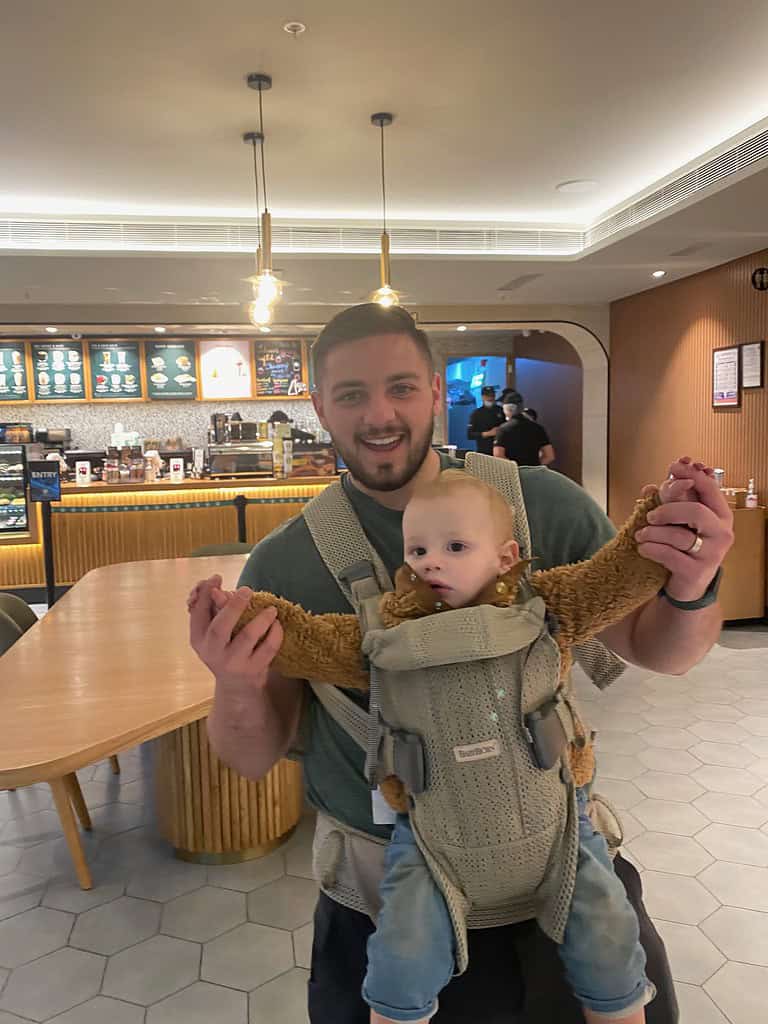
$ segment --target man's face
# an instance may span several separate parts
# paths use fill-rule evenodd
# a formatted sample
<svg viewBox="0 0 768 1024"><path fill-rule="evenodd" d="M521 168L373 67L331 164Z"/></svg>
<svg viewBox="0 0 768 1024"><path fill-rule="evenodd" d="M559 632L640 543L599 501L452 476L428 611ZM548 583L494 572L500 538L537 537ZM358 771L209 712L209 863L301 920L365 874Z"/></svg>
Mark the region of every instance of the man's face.
<svg viewBox="0 0 768 1024"><path fill-rule="evenodd" d="M405 333L372 336L338 345L326 357L319 388L313 399L320 422L328 430L339 453L355 479L370 490L395 491L408 484L421 467L430 449L435 415L439 407L441 392L439 376L432 373L424 357L413 340Z"/></svg>
<svg viewBox="0 0 768 1024"><path fill-rule="evenodd" d="M495 398L491 395L483 395L482 397L483 405L488 408L492 407L495 403Z"/></svg>

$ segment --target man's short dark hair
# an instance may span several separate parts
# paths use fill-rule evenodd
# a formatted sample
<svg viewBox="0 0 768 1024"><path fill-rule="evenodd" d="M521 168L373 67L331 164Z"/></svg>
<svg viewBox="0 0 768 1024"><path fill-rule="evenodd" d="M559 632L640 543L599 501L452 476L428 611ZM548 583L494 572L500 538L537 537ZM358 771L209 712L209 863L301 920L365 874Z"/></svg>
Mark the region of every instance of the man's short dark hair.
<svg viewBox="0 0 768 1024"><path fill-rule="evenodd" d="M405 334L411 338L426 361L431 373L435 368L426 333L418 328L415 320L404 308L397 306L387 307L371 302L350 307L337 314L322 330L311 346L311 356L315 382L319 384L323 374L325 361L330 351L338 345L377 335Z"/></svg>

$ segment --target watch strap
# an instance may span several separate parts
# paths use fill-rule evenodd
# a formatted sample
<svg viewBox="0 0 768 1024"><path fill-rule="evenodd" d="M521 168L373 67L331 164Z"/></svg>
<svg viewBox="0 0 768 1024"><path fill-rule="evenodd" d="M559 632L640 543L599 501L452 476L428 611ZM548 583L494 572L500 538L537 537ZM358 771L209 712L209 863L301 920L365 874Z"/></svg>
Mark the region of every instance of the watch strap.
<svg viewBox="0 0 768 1024"><path fill-rule="evenodd" d="M687 611L696 611L707 607L713 604L717 601L718 593L722 577L722 567L720 567L702 596L696 600L688 601L684 601L678 600L670 596L664 587L659 592L659 596L665 598L668 603L677 608Z"/></svg>

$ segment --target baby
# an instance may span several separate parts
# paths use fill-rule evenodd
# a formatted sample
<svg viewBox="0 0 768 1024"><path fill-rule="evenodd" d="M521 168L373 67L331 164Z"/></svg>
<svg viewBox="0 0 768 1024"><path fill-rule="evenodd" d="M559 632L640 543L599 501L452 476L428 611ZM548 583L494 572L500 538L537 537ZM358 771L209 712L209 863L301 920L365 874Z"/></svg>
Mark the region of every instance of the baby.
<svg viewBox="0 0 768 1024"><path fill-rule="evenodd" d="M450 469L416 489L402 519L406 564L398 571L395 590L382 597L380 612L386 627L453 608L484 604L506 606L515 603L526 564L520 561L511 508L498 492L473 476ZM446 904L416 842L409 818L407 794L393 775L381 785L385 796L397 813L381 886L382 908L368 946L368 969L362 993L371 1010L371 1024L387 1024L391 1021L428 1021L437 1011L437 996L455 972L454 932ZM579 854L575 886L560 953L569 982L589 1021L641 1024L655 989L647 978L636 916L613 869L606 840L595 830L586 811L595 758L583 727L576 723L582 741L572 746L570 760L577 791L579 818ZM558 620L556 639L561 652L561 678L566 681L571 663L571 650L650 599L666 581L666 569L639 556L633 535L645 525L646 513L666 497L664 484L661 493L642 500L620 534L587 562L534 573L529 581ZM274 664L283 675L367 689L369 680L360 658L361 631L356 615L312 615L274 595L255 593L239 624L239 629L265 607L275 605L286 636ZM220 591L215 603L222 608L230 596Z"/></svg>

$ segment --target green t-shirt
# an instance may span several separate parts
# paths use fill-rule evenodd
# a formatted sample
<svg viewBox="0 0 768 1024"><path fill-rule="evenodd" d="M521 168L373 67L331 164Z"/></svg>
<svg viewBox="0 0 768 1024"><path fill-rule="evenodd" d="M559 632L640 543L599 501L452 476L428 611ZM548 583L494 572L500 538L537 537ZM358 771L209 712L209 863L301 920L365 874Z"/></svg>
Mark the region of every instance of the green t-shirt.
<svg viewBox="0 0 768 1024"><path fill-rule="evenodd" d="M520 477L532 541L534 569L545 569L589 558L615 534L614 528L600 508L585 491L566 477L542 467L520 467ZM314 806L362 831L388 839L391 828L373 825L370 790L364 776L364 753L312 695L308 707L307 737L303 766L308 801ZM255 547L242 573L239 584L277 594L314 613L349 613L352 609L318 553L301 514L280 526ZM345 474L342 483L365 532L392 577L403 561L402 512L384 507L353 486ZM345 689L347 695L367 708L367 694ZM462 468L462 463L441 454L442 468Z"/></svg>

